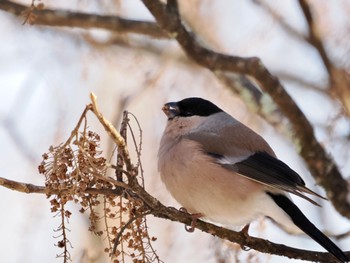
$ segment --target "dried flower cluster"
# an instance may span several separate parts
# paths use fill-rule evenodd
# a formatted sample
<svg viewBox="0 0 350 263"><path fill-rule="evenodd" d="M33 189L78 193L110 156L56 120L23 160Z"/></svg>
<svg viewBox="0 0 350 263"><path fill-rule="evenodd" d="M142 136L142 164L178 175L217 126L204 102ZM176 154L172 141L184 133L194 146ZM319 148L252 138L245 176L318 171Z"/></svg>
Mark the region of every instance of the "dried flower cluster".
<svg viewBox="0 0 350 263"><path fill-rule="evenodd" d="M86 191L90 189L113 189L113 184L97 178L104 175L106 171L106 159L100 156L101 152L98 150L100 138L98 134L88 130L87 134L83 133L78 136L76 141L71 144L55 147L51 146L48 153L43 154L43 160L39 167L39 172L45 175L45 185L48 190L47 197L50 198L51 212L61 216L62 219L61 224L56 231L60 231L62 240L58 241L58 246L64 248L64 252L61 256L67 261L70 257L67 246L69 243L66 233L66 229L65 222L71 217L71 212L65 208L68 201L73 201L81 206L80 212L84 213L87 209L89 212L90 226L89 230L100 236L104 233L97 226L99 216L96 208L100 203L98 195ZM53 195L52 192L59 193Z"/></svg>
<svg viewBox="0 0 350 263"><path fill-rule="evenodd" d="M67 140L67 142L56 147L51 146L48 153L43 154L43 160L38 169L45 177L46 194L50 201L52 213L61 218L61 225L54 231L59 233L57 246L64 249L58 257L63 257L64 262L71 261L71 256L68 249L72 247L67 235L70 230L66 227L73 212L67 210L67 204L70 200L80 206L80 212L88 215L90 223L89 231L109 242L104 251L116 262L124 262L132 260L132 262L161 262L152 247L151 242L157 239L149 236L145 215L149 213L149 209L138 196L127 187L128 180L126 174L131 175L127 171L123 171L123 162L119 162L116 166L109 164L103 156L100 147L100 137L97 133L86 130L86 119L84 115L88 111L84 111L81 120L85 118L85 126L83 132L78 132L80 121L76 129L72 132L73 136ZM133 136L134 146L138 156L137 164L133 173L136 177L141 166L140 157L140 144L136 146L136 141ZM116 174L121 172L126 173L116 180L106 176L107 170L112 167L116 169ZM125 130L129 120L126 115L123 121ZM138 177L143 176L141 171Z"/></svg>

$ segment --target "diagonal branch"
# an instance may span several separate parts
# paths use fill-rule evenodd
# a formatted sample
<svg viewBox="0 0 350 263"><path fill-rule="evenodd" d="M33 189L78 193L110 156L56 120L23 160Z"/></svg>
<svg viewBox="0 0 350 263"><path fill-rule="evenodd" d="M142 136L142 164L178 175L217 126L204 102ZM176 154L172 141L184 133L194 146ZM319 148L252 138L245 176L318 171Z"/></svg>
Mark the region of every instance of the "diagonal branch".
<svg viewBox="0 0 350 263"><path fill-rule="evenodd" d="M343 178L336 164L317 140L314 134L313 128L303 113L281 84L277 78L271 74L261 61L257 58L244 58L218 53L201 46L183 24L180 18L175 0L168 0L167 6L158 0L142 0L145 5L153 15L161 27L177 40L187 55L199 64L209 69L214 72L219 71L226 71L248 75L254 78L261 86L272 98L279 107L283 114L288 118L291 123L294 134L296 147L300 150L300 154L304 159L317 182L325 188L328 197L332 202L337 211L344 216L350 218L350 205L347 201L348 191L346 182Z"/></svg>

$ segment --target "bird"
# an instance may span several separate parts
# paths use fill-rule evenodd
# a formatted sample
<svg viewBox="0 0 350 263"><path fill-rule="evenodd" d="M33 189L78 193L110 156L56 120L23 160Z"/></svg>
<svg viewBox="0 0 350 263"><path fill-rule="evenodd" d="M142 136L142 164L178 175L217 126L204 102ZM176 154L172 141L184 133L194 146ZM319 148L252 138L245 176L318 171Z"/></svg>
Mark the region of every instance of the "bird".
<svg viewBox="0 0 350 263"><path fill-rule="evenodd" d="M158 169L161 179L172 196L185 210L199 218L226 226L240 226L247 225L259 216L264 216L271 219L284 230L290 233L299 233L304 232L322 246L340 262L348 262L349 260L345 253L314 225L307 218L291 199L290 194L296 195L318 206L307 194L326 199L306 187L302 177L282 161L278 159L269 144L258 134L211 102L200 97L191 97L175 102L165 103L162 109L167 117L167 123L160 141L158 153Z"/></svg>

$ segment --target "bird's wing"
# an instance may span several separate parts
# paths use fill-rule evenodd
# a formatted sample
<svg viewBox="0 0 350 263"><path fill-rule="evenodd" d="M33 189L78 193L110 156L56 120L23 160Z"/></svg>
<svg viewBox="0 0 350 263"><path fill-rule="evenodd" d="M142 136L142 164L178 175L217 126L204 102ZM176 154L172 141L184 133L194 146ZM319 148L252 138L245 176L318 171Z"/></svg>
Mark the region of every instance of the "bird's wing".
<svg viewBox="0 0 350 263"><path fill-rule="evenodd" d="M270 147L263 138L247 127L239 123L239 125L226 127L214 133L207 131L199 131L185 135L185 139L192 140L198 142L204 152L214 158L216 162L226 169L230 170L239 174L247 178L276 189L285 191L294 194L307 200L316 205L317 203L305 195L305 193L317 196L324 199L326 199L306 187L302 178L286 164L276 158L274 153Z"/></svg>
<svg viewBox="0 0 350 263"><path fill-rule="evenodd" d="M287 165L283 162L265 152L257 152L250 156L246 159L242 161L238 162L234 164L222 164L222 166L228 169L233 170L242 175L259 182L277 189L283 190L296 195L305 199L316 205L319 205L311 199L304 195L305 193L317 196L321 198L326 199L306 187L304 182L302 178L293 170Z"/></svg>

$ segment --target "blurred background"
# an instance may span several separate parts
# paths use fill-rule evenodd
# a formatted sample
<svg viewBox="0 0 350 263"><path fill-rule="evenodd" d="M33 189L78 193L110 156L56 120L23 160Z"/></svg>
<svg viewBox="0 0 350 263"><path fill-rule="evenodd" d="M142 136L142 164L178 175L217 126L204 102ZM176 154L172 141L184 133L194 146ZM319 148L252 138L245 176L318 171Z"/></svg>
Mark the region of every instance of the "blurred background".
<svg viewBox="0 0 350 263"><path fill-rule="evenodd" d="M160 109L165 102L174 101L193 96L199 96L210 100L259 133L268 141L279 157L303 177L310 188L324 195L324 191L317 186L290 140L261 118L210 71L199 66L187 58L175 40L153 38L146 35L122 33L90 27L86 29L23 24L25 16L15 16L8 10L0 10L0 157L0 176L8 179L40 185L44 185L44 177L38 174L37 166L50 145L57 145L67 139L89 100L89 92L97 94L101 112L119 128L122 111L126 109L137 116L143 131L143 147L142 158L145 174L146 189L165 204L180 207L166 191L157 171L157 148L167 119ZM317 138L336 161L344 177L349 178L350 174L349 148L350 128L348 115L330 89L329 82L329 73L317 50L307 40L309 27L297 1L238 0L194 1L180 0L179 4L182 18L194 32L203 45L220 52L244 57L257 56L281 82L313 125ZM1 262L62 262L54 256L62 251L54 245L54 230L59 223L60 218L53 218L48 201L44 195L36 194L28 195L0 187L1 235L0 240ZM193 233L186 232L183 225L150 217L148 222L150 234L158 238L154 245L160 258L165 262L298 262L284 258L261 254L256 252L238 252L239 247L219 240L197 230ZM317 24L316 31L321 39L332 64L341 71L349 72L350 37L350 0L331 1L309 0ZM35 4L43 3L45 8L66 10L103 15L117 15L129 19L153 21L153 17L139 0L67 1L56 1L46 0ZM72 206L69 237L73 246L71 250L73 262L109 262L103 250L102 241L87 231L88 219L78 212L79 208ZM331 234L341 234L350 230L350 223L335 211L330 203L319 200L322 204L322 210L298 198L293 199L317 227ZM290 246L311 250L324 251L308 237L287 235L267 220L259 219L252 224L250 234ZM111 142L93 115L89 115L89 127L102 136L102 148L111 151ZM344 238L335 242L346 251L350 249L350 238ZM16 2L30 7L31 0Z"/></svg>

